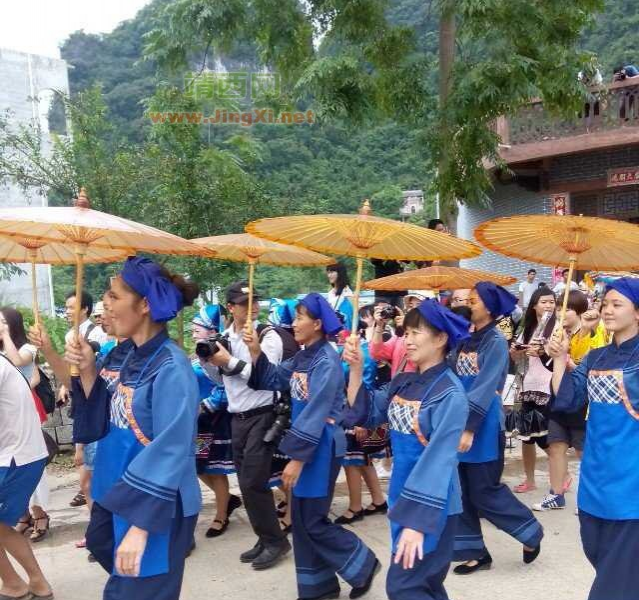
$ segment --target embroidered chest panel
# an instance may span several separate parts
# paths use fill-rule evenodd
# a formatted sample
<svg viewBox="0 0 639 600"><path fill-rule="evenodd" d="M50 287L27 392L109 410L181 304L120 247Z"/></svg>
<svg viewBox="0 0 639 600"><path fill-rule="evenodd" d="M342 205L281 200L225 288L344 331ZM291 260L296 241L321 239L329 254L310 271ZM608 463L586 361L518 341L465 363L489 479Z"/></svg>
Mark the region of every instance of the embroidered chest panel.
<svg viewBox="0 0 639 600"><path fill-rule="evenodd" d="M396 395L393 399L389 406L388 413L389 424L390 428L401 433L416 435L422 444L427 445L427 440L420 430L419 421L419 412L422 404L420 400L408 400Z"/></svg>
<svg viewBox="0 0 639 600"><path fill-rule="evenodd" d="M478 358L477 352L460 352L457 358L456 367L457 374L460 376L475 376L479 373Z"/></svg>

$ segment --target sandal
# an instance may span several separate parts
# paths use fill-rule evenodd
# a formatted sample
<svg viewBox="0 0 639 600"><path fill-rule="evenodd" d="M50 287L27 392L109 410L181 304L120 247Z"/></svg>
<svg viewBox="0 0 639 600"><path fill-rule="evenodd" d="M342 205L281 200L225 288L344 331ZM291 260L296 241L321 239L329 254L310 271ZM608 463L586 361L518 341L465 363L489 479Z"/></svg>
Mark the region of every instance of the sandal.
<svg viewBox="0 0 639 600"><path fill-rule="evenodd" d="M211 527L205 532L205 537L210 538L219 537L225 532L228 527L229 523L229 519L228 518L223 521L218 519L214 519L213 523L217 523L222 525L221 529L216 529Z"/></svg>
<svg viewBox="0 0 639 600"><path fill-rule="evenodd" d="M284 534L289 534L292 530L292 523L288 524L287 525L284 519L279 519L280 526Z"/></svg>
<svg viewBox="0 0 639 600"><path fill-rule="evenodd" d="M348 525L353 523L359 521L363 520L365 513L363 509L359 511L354 511L349 508L345 513L336 519L335 519L334 523L340 525ZM346 516L349 511L352 515L351 517Z"/></svg>
<svg viewBox="0 0 639 600"><path fill-rule="evenodd" d="M276 505L276 509L277 515L280 519L285 517L287 512L288 504L286 501L281 501Z"/></svg>
<svg viewBox="0 0 639 600"><path fill-rule="evenodd" d="M84 538L75 542L75 547L79 549L83 549L86 548L86 538Z"/></svg>
<svg viewBox="0 0 639 600"><path fill-rule="evenodd" d="M34 518L34 524L32 533L30 535L30 539L32 543L40 541L48 534L50 526L50 519L49 515L45 513L43 517ZM45 521L46 524L44 528L43 528L38 525L40 521Z"/></svg>
<svg viewBox="0 0 639 600"><path fill-rule="evenodd" d="M386 501L382 502L384 503L378 505L373 502L369 506L364 509L364 516L368 516L376 514L386 514L388 510L388 505Z"/></svg>
<svg viewBox="0 0 639 600"><path fill-rule="evenodd" d="M78 507L83 506L87 504L86 498L83 492L79 491L75 496L69 504L72 507Z"/></svg>
<svg viewBox="0 0 639 600"><path fill-rule="evenodd" d="M24 517L18 520L18 522L15 527L15 530L19 533L26 535L33 526L33 519L29 514L28 517L25 521Z"/></svg>
<svg viewBox="0 0 639 600"><path fill-rule="evenodd" d="M573 480L572 476L568 476L564 482L563 485L563 492L561 493L565 494L568 490L569 491L572 484Z"/></svg>
<svg viewBox="0 0 639 600"><path fill-rule="evenodd" d="M529 484L528 481L524 481L518 485L513 488L514 493L525 493L536 490L538 486Z"/></svg>

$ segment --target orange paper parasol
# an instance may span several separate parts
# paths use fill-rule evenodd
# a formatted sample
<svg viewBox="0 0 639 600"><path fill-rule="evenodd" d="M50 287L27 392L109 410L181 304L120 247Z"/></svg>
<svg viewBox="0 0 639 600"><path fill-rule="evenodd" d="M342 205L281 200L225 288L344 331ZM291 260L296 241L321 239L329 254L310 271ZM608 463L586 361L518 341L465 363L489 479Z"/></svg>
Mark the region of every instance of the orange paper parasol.
<svg viewBox="0 0 639 600"><path fill-rule="evenodd" d="M328 257L318 253L292 246L269 241L246 233L241 233L193 239L192 242L215 252L215 258L225 260L249 263L249 310L252 305L254 268L257 263L285 266L321 266L330 264L334 261ZM250 317L246 324L246 330L250 331L252 324Z"/></svg>
<svg viewBox="0 0 639 600"><path fill-rule="evenodd" d="M43 243L56 242L73 248L76 259L76 290L77 298L81 294L84 272L84 259L90 246L133 254L137 252L162 253L176 255L211 256L211 252L184 239L152 227L102 212L90 209L90 204L83 187L73 207L25 207L0 209L0 237L22 239L26 238ZM74 317L74 327L75 337L79 335L80 302L76 302L76 309ZM77 374L72 367L72 375Z"/></svg>
<svg viewBox="0 0 639 600"><path fill-rule="evenodd" d="M450 235L403 222L372 216L369 201L366 199L358 215L305 215L263 219L247 224L246 231L273 241L289 243L315 251L355 257L357 262L356 287L353 297L354 315L358 313L359 295L362 276L363 258L373 258L391 260L438 260L468 258L479 255L482 251L474 244Z"/></svg>
<svg viewBox="0 0 639 600"><path fill-rule="evenodd" d="M363 284L366 289L387 291L419 289L431 290L462 289L473 288L479 281L490 281L500 285L509 285L516 282L516 278L475 270L443 266L433 266L420 269L412 270L397 274L368 281Z"/></svg>
<svg viewBox="0 0 639 600"><path fill-rule="evenodd" d="M524 215L520 216L500 218L485 222L475 229L475 238L488 249L508 256L552 266L565 266L569 267L568 286L572 280L575 267L590 270L634 270L639 268L639 226L628 223L607 219L569 215ZM565 294L559 321L560 331L563 324L569 295Z"/></svg>
<svg viewBox="0 0 639 600"><path fill-rule="evenodd" d="M32 295L32 306L35 324L39 326L39 313L37 293L36 270L36 264L61 265L71 265L76 264L77 258L73 250L63 243L55 242L47 243L41 240L25 237L14 236L10 238L0 238L0 262L31 263ZM84 259L84 263L100 263L115 262L126 259L129 253L125 251L94 247L88 247Z"/></svg>

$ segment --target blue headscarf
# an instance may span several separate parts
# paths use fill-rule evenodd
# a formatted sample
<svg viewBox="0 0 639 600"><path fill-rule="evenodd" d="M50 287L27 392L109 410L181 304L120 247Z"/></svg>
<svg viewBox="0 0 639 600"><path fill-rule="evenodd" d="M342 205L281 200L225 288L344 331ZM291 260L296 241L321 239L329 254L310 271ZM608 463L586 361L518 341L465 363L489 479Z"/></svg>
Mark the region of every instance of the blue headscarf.
<svg viewBox="0 0 639 600"><path fill-rule="evenodd" d="M424 299L417 308L426 321L435 328L447 334L448 336L447 351L453 348L470 337L469 329L470 323L465 319L443 306L434 299Z"/></svg>
<svg viewBox="0 0 639 600"><path fill-rule="evenodd" d="M270 303L268 320L273 326L291 327L295 318L295 307L297 303L297 300L284 300L276 298L272 298Z"/></svg>
<svg viewBox="0 0 639 600"><path fill-rule="evenodd" d="M639 279L627 277L623 277L609 283L606 288L606 293L610 290L615 290L629 299L635 306L639 306Z"/></svg>
<svg viewBox="0 0 639 600"><path fill-rule="evenodd" d="M317 293L310 293L298 302L304 307L313 318L322 320L322 331L328 335L334 335L340 331L343 327L339 319L330 305L324 297Z"/></svg>
<svg viewBox="0 0 639 600"><path fill-rule="evenodd" d="M481 281L474 286L476 290L491 316L495 317L504 316L508 316L512 313L516 306L518 301L516 297L504 288L491 282Z"/></svg>
<svg viewBox="0 0 639 600"><path fill-rule="evenodd" d="M141 296L148 300L152 320L156 322L165 322L174 319L183 306L183 296L179 289L162 274L160 265L147 258L135 256L127 259L120 275L126 284Z"/></svg>
<svg viewBox="0 0 639 600"><path fill-rule="evenodd" d="M192 323L210 330L215 330L221 333L224 329L221 319L221 312L218 304L212 304L210 305L206 305L202 307L192 320Z"/></svg>

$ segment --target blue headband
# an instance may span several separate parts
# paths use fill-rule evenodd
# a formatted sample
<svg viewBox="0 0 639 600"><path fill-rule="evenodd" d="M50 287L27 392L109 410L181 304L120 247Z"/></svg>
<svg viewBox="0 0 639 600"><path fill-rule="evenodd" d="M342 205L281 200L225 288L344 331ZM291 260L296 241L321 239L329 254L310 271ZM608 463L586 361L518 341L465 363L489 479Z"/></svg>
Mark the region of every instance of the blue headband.
<svg viewBox="0 0 639 600"><path fill-rule="evenodd" d="M427 322L436 329L448 334L447 351L453 348L470 337L469 329L471 324L465 319L446 308L433 299L424 299L417 308L420 313Z"/></svg>
<svg viewBox="0 0 639 600"><path fill-rule="evenodd" d="M606 288L606 293L610 290L615 290L629 299L635 306L639 306L639 279L627 277L623 277L609 283Z"/></svg>
<svg viewBox="0 0 639 600"><path fill-rule="evenodd" d="M518 301L516 297L504 288L491 282L482 281L476 284L475 288L489 313L494 317L507 316L511 314L515 308Z"/></svg>
<svg viewBox="0 0 639 600"><path fill-rule="evenodd" d="M304 307L313 318L322 320L322 331L328 335L333 335L339 332L343 327L339 319L330 305L323 296L317 293L310 293L298 302Z"/></svg>
<svg viewBox="0 0 639 600"><path fill-rule="evenodd" d="M183 296L176 286L162 274L160 265L147 258L135 256L127 259L120 275L126 284L141 296L148 300L152 320L156 322L165 322L174 319L183 306Z"/></svg>
<svg viewBox="0 0 639 600"><path fill-rule="evenodd" d="M218 332L222 332L224 328L221 322L221 314L219 304L210 304L202 307L192 320L192 323L210 330L215 330Z"/></svg>

